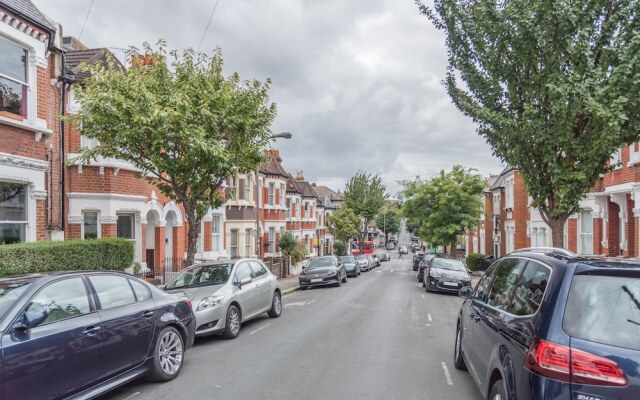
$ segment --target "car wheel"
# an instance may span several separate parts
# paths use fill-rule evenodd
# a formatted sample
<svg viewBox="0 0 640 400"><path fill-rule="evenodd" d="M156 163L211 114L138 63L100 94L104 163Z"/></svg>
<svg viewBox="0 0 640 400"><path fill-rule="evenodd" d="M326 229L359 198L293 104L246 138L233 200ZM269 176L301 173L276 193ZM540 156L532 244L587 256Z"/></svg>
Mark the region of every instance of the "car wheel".
<svg viewBox="0 0 640 400"><path fill-rule="evenodd" d="M154 348L154 357L150 373L148 377L149 381L162 382L170 381L175 378L179 373L183 365L184 345L183 338L176 328L169 326L161 330L156 341Z"/></svg>
<svg viewBox="0 0 640 400"><path fill-rule="evenodd" d="M346 273L345 273L342 280L342 283L347 283L347 277Z"/></svg>
<svg viewBox="0 0 640 400"><path fill-rule="evenodd" d="M227 339L232 339L238 336L240 331L241 323L241 318L239 309L235 305L231 304L227 310L226 319L225 329L223 332L222 336Z"/></svg>
<svg viewBox="0 0 640 400"><path fill-rule="evenodd" d="M427 292L430 292L430 286L428 282L427 281L427 279L425 279L425 281L426 283L424 284L426 293Z"/></svg>
<svg viewBox="0 0 640 400"><path fill-rule="evenodd" d="M456 334L454 353L454 365L457 369L462 370L467 370L467 368L463 357L462 350L461 346L462 334L460 327L460 323L458 323Z"/></svg>
<svg viewBox="0 0 640 400"><path fill-rule="evenodd" d="M506 389L503 380L502 381L501 379L496 381L492 387L488 400L507 400Z"/></svg>
<svg viewBox="0 0 640 400"><path fill-rule="evenodd" d="M336 287L340 287L341 285L341 280L338 276L335 284Z"/></svg>
<svg viewBox="0 0 640 400"><path fill-rule="evenodd" d="M277 318L281 315L282 309L281 295L279 291L275 291L272 300L272 306L268 313L269 317L273 318Z"/></svg>
<svg viewBox="0 0 640 400"><path fill-rule="evenodd" d="M300 289L303 290L307 290L308 288L308 286L300 286Z"/></svg>

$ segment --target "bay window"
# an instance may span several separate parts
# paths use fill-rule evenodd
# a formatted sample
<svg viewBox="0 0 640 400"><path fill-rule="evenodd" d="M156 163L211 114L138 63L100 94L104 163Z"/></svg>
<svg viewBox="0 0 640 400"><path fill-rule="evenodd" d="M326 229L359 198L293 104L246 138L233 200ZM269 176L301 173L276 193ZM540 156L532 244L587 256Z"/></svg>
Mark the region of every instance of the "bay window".
<svg viewBox="0 0 640 400"><path fill-rule="evenodd" d="M93 239L98 238L98 212L94 211L84 211L83 214L83 239Z"/></svg>
<svg viewBox="0 0 640 400"><path fill-rule="evenodd" d="M0 181L0 244L8 244L26 241L27 213L27 208L26 185Z"/></svg>

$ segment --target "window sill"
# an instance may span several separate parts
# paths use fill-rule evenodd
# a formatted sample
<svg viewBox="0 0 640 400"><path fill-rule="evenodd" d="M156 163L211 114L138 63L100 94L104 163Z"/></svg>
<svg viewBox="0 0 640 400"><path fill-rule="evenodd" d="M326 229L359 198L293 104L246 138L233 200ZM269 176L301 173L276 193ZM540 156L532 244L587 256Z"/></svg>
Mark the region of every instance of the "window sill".
<svg viewBox="0 0 640 400"><path fill-rule="evenodd" d="M36 136L35 140L39 141L43 134L48 138L53 134L52 130L47 128L47 124L44 120L38 119L33 120L25 119L19 116L15 116L15 118L12 114L9 118L6 113L0 113L0 124L6 125L34 132Z"/></svg>

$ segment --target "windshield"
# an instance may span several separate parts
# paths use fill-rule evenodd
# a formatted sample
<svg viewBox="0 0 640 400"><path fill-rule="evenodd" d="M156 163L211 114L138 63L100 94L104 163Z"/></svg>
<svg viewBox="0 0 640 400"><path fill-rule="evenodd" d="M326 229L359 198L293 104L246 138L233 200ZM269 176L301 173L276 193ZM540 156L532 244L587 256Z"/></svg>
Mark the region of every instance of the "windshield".
<svg viewBox="0 0 640 400"><path fill-rule="evenodd" d="M188 268L182 271L173 279L167 284L166 289L171 289L187 287L199 286L217 284L222 284L227 282L233 267L233 263L229 263L225 264L195 266Z"/></svg>
<svg viewBox="0 0 640 400"><path fill-rule="evenodd" d="M464 265L461 261L450 259L444 259L438 258L433 261L433 267L438 269L458 271L462 271L466 272L466 269Z"/></svg>
<svg viewBox="0 0 640 400"><path fill-rule="evenodd" d="M334 266L335 262L335 261L334 257L321 257L319 258L315 258L310 261L307 267L309 269L319 268L323 267Z"/></svg>
<svg viewBox="0 0 640 400"><path fill-rule="evenodd" d="M640 278L587 275L577 275L573 279L564 315L563 328L569 335L593 342L633 349L640 350L640 299Z"/></svg>
<svg viewBox="0 0 640 400"><path fill-rule="evenodd" d="M340 256L339 259L344 262L347 263L351 263L355 262L355 258L352 256Z"/></svg>
<svg viewBox="0 0 640 400"><path fill-rule="evenodd" d="M366 260L367 259L365 255L358 255L354 257L356 258L354 259L359 260L364 260L362 259Z"/></svg>
<svg viewBox="0 0 640 400"><path fill-rule="evenodd" d="M17 282L13 281L14 282L6 282L0 283L0 318L12 307L18 299L28 288L32 283L30 282L21 281Z"/></svg>

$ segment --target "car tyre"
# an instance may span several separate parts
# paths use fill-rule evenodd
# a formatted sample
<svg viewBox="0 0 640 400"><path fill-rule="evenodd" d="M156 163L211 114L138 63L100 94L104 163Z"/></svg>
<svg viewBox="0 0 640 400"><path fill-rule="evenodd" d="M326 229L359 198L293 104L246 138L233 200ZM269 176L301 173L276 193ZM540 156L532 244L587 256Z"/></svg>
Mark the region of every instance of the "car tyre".
<svg viewBox="0 0 640 400"><path fill-rule="evenodd" d="M425 283L426 281L425 285L423 286L425 286L425 290L426 292L430 292L430 286L428 282L426 282L427 280L425 279Z"/></svg>
<svg viewBox="0 0 640 400"><path fill-rule="evenodd" d="M300 289L303 290L307 290L308 288L308 286L300 286Z"/></svg>
<svg viewBox="0 0 640 400"><path fill-rule="evenodd" d="M177 377L183 365L184 351L185 347L183 337L175 327L168 326L161 330L154 346L154 356L150 373L147 379L154 382L164 382L172 380Z"/></svg>
<svg viewBox="0 0 640 400"><path fill-rule="evenodd" d="M507 400L506 388L505 387L504 382L501 378L493 384L488 400Z"/></svg>
<svg viewBox="0 0 640 400"><path fill-rule="evenodd" d="M347 277L346 273L345 273L342 280L342 283L347 283Z"/></svg>
<svg viewBox="0 0 640 400"><path fill-rule="evenodd" d="M458 323L454 348L454 365L456 369L463 370L467 370L466 364L462 352L461 343L462 337L462 333L460 327L460 323Z"/></svg>
<svg viewBox="0 0 640 400"><path fill-rule="evenodd" d="M274 291L274 294L272 300L272 306L271 308L268 312L269 317L273 318L277 318L281 316L282 308L281 295L279 291Z"/></svg>
<svg viewBox="0 0 640 400"><path fill-rule="evenodd" d="M241 326L241 316L240 311L237 306L232 304L229 307L227 311L226 318L225 328L222 335L225 339L232 339L236 338L239 334Z"/></svg>
<svg viewBox="0 0 640 400"><path fill-rule="evenodd" d="M336 287L340 287L341 285L341 280L338 276L335 284Z"/></svg>

